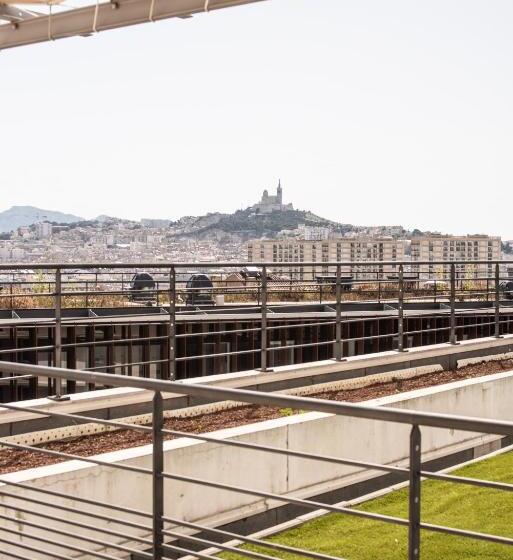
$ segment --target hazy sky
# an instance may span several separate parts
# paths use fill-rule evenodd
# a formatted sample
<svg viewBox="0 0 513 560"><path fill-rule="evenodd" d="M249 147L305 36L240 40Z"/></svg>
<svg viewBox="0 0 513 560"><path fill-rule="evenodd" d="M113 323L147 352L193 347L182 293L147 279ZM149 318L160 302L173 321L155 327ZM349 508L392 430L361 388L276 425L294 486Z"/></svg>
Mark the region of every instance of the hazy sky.
<svg viewBox="0 0 513 560"><path fill-rule="evenodd" d="M490 233L513 239L512 199L513 175L513 7L511 0L270 0L262 3L104 33L90 38L76 38L0 52L0 210L15 204L28 204L90 216L107 214L130 218L151 217L173 218L216 211L232 211L255 203L264 187L273 190L280 176L286 201L338 221L364 225L395 224L454 233Z"/></svg>

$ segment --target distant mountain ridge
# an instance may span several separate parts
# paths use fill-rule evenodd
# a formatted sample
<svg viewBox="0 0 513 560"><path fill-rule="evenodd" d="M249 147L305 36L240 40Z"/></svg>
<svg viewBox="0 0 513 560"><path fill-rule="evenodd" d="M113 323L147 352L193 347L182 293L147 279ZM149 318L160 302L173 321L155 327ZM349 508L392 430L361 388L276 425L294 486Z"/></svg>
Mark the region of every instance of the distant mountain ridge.
<svg viewBox="0 0 513 560"><path fill-rule="evenodd" d="M0 232L9 232L23 226L29 226L36 223L44 221L63 223L71 223L83 220L81 217L56 211L46 210L31 206L14 206L0 213Z"/></svg>

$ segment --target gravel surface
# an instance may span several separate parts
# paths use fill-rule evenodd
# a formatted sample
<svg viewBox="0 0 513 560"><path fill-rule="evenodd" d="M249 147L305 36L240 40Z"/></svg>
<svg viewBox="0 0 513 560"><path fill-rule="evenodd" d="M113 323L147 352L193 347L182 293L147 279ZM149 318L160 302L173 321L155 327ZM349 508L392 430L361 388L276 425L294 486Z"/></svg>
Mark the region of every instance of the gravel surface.
<svg viewBox="0 0 513 560"><path fill-rule="evenodd" d="M349 402L359 402L413 390L492 374L513 369L513 359L499 362L489 362L468 366L460 369L426 374L413 379L374 384L367 387L349 390L330 391L309 395L310 397ZM190 418L174 418L165 420L166 429L198 434L287 416L296 413L290 409L279 409L271 407L249 405L240 408L212 413ZM119 430L88 436L83 436L63 441L49 442L39 447L80 456L90 456L117 450L139 446L151 443L151 434L130 430ZM1 474L62 462L64 458L47 456L39 452L30 452L3 448L0 452L0 470ZM166 439L173 439L174 436L166 435Z"/></svg>

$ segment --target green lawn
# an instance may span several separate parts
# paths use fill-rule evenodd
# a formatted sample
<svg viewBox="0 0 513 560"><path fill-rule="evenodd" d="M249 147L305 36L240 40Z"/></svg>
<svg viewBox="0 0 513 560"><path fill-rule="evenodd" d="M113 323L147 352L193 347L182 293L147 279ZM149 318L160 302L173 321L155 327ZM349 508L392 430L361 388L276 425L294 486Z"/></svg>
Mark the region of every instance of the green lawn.
<svg viewBox="0 0 513 560"><path fill-rule="evenodd" d="M292 546L320 552L353 560L394 560L407 558L407 529L386 523L365 520L342 514L328 514L289 531L276 535L269 540ZM509 537L513 537L513 492L479 488L465 485L426 480L422 484L422 521L452 527L471 530ZM513 560L513 546L496 544L422 531L421 538L421 560L465 560L469 559L490 560ZM495 481L513 483L513 451L460 469L452 474ZM356 509L371 511L398 517L407 517L408 505L408 493L407 488L365 503ZM278 552L263 547L247 546L248 549L286 558L295 558L295 555ZM222 553L223 558L231 560L244 558L238 555Z"/></svg>

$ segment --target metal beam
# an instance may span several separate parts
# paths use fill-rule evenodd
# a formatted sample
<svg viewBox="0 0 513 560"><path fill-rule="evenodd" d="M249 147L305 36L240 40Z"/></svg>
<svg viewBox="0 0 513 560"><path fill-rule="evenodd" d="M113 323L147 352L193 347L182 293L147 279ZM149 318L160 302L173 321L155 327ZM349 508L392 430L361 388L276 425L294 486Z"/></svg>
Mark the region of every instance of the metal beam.
<svg viewBox="0 0 513 560"><path fill-rule="evenodd" d="M42 14L37 14L36 12L28 11L17 6L12 5L0 4L0 20L4 20L8 21L12 23L17 23L27 19L31 19Z"/></svg>
<svg viewBox="0 0 513 560"><path fill-rule="evenodd" d="M88 35L95 31L102 31L170 18L186 18L198 13L264 1L262 0L117 0L102 4L94 4L83 8L75 9L38 17L15 23L0 25L0 50L10 48L69 37Z"/></svg>

